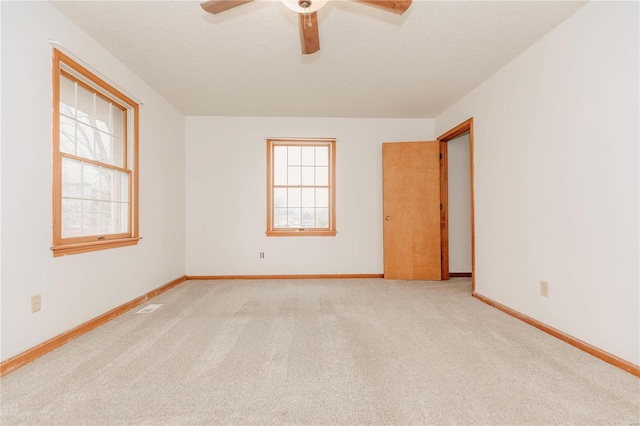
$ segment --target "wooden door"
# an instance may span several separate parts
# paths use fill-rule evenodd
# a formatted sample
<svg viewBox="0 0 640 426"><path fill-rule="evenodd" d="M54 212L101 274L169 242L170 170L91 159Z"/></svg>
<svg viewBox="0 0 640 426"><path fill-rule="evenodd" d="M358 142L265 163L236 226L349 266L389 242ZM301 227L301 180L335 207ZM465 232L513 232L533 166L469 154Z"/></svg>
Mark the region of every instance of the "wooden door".
<svg viewBox="0 0 640 426"><path fill-rule="evenodd" d="M425 280L441 280L440 203L440 191L439 142L433 142L415 142L383 143L383 191L384 215L383 219L384 229L383 233L384 243L384 275L386 279Z"/></svg>

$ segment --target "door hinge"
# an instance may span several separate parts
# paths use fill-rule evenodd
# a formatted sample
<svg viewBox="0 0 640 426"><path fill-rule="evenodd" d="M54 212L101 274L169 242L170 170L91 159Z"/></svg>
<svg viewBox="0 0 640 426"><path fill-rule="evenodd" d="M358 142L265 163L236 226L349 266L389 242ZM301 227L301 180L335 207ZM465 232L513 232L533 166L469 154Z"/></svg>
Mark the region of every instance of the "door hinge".
<svg viewBox="0 0 640 426"><path fill-rule="evenodd" d="M442 160L443 157L441 152L439 155L440 160Z"/></svg>
<svg viewBox="0 0 640 426"><path fill-rule="evenodd" d="M443 206L441 203L440 205L440 210L444 209L443 208Z"/></svg>

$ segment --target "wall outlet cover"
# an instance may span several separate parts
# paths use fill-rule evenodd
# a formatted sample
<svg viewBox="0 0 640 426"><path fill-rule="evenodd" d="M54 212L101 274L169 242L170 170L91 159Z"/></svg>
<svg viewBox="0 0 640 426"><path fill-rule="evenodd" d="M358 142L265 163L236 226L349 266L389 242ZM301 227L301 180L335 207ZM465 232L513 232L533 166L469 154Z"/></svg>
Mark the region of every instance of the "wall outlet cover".
<svg viewBox="0 0 640 426"><path fill-rule="evenodd" d="M41 295L36 295L31 297L31 312L33 313L41 310Z"/></svg>
<svg viewBox="0 0 640 426"><path fill-rule="evenodd" d="M549 283L545 281L540 281L540 295L546 297L550 296L549 295Z"/></svg>

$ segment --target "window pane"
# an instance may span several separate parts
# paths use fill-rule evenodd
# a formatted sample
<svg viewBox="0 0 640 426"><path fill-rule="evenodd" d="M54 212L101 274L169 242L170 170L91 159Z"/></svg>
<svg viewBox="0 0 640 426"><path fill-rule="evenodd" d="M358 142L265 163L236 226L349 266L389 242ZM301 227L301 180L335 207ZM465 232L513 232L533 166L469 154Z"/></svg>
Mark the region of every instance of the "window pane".
<svg viewBox="0 0 640 426"><path fill-rule="evenodd" d="M315 164L315 148L313 147L302 147L302 165L305 166L314 166Z"/></svg>
<svg viewBox="0 0 640 426"><path fill-rule="evenodd" d="M124 233L128 231L129 204L125 202L118 202L81 200L62 198L62 236L63 238Z"/></svg>
<svg viewBox="0 0 640 426"><path fill-rule="evenodd" d="M299 188L288 188L288 207L301 207L301 189Z"/></svg>
<svg viewBox="0 0 640 426"><path fill-rule="evenodd" d="M76 155L84 157L89 159L96 160L95 149L95 135L96 131L92 128L82 123L77 123L77 146Z"/></svg>
<svg viewBox="0 0 640 426"><path fill-rule="evenodd" d="M313 167L302 167L302 185L314 185L315 179L314 180L315 168Z"/></svg>
<svg viewBox="0 0 640 426"><path fill-rule="evenodd" d="M329 162L329 148L325 146L321 147L317 147L315 148L316 160L315 165L318 166L328 166Z"/></svg>
<svg viewBox="0 0 640 426"><path fill-rule="evenodd" d="M302 204L301 202L302 207L315 207L315 189L313 188L303 188L302 191Z"/></svg>
<svg viewBox="0 0 640 426"><path fill-rule="evenodd" d="M94 93L90 91L78 84L77 87L77 120L81 122L95 126L94 107Z"/></svg>
<svg viewBox="0 0 640 426"><path fill-rule="evenodd" d="M301 224L303 228L313 228L316 226L315 223L315 209L311 208L303 208L302 211L302 217Z"/></svg>
<svg viewBox="0 0 640 426"><path fill-rule="evenodd" d="M92 201L82 200L82 236L90 236L99 235L100 212L99 203L98 201Z"/></svg>
<svg viewBox="0 0 640 426"><path fill-rule="evenodd" d="M111 163L109 159L111 151L111 136L105 133L98 131L94 132L95 138L95 156L94 160L106 163Z"/></svg>
<svg viewBox="0 0 640 426"><path fill-rule="evenodd" d="M287 189L285 188L274 188L274 193L273 206L277 208L282 207L287 207Z"/></svg>
<svg viewBox="0 0 640 426"><path fill-rule="evenodd" d="M122 190L122 183L120 179L117 183L114 176L115 175L115 171L111 169L92 165L93 164L83 163L83 187L82 198L85 198L97 200L113 200L118 187Z"/></svg>
<svg viewBox="0 0 640 426"><path fill-rule="evenodd" d="M292 167L288 167L288 185L300 185L301 183L301 167L296 166Z"/></svg>
<svg viewBox="0 0 640 426"><path fill-rule="evenodd" d="M71 154L75 154L75 145L76 121L63 115L60 115L60 151Z"/></svg>
<svg viewBox="0 0 640 426"><path fill-rule="evenodd" d="M100 235L112 233L111 228L113 227L112 214L111 203L103 202L96 203L100 213L100 219L98 223L98 231Z"/></svg>
<svg viewBox="0 0 640 426"><path fill-rule="evenodd" d="M328 207L328 189L326 188L316 188L316 207Z"/></svg>
<svg viewBox="0 0 640 426"><path fill-rule="evenodd" d="M315 171L316 173L316 185L328 185L328 167L316 167Z"/></svg>
<svg viewBox="0 0 640 426"><path fill-rule="evenodd" d="M114 171L114 184L112 192L112 200L116 201L129 202L129 174L124 172L118 171Z"/></svg>
<svg viewBox="0 0 640 426"><path fill-rule="evenodd" d="M125 168L127 166L124 161L124 143L122 140L112 137L111 138L111 145L110 160L105 162L113 165Z"/></svg>
<svg viewBox="0 0 640 426"><path fill-rule="evenodd" d="M124 139L124 130L125 116L126 112L112 105L111 113L112 117L111 134L115 136L120 139Z"/></svg>
<svg viewBox="0 0 640 426"><path fill-rule="evenodd" d="M87 198L97 200L128 202L129 193L129 174L127 173L105 167L96 166L92 164L80 162L63 158L63 196ZM82 165L82 188L80 188L80 179L71 173L79 173L79 165ZM70 176L67 182L66 175Z"/></svg>
<svg viewBox="0 0 640 426"><path fill-rule="evenodd" d="M287 185L287 147L279 146L275 146L273 154L274 155L273 162L273 173L274 185Z"/></svg>
<svg viewBox="0 0 640 426"><path fill-rule="evenodd" d="M110 135L99 131L94 132L95 138L95 156L94 160L113 165L123 167L123 143L121 140L117 139Z"/></svg>
<svg viewBox="0 0 640 426"><path fill-rule="evenodd" d="M81 236L82 235L81 220L81 201L79 200L68 199L62 198L62 215L61 219L62 231L62 237L65 238Z"/></svg>
<svg viewBox="0 0 640 426"><path fill-rule="evenodd" d="M113 134L111 119L111 110L112 104L108 101L101 97L96 95L95 102L95 125L99 130Z"/></svg>
<svg viewBox="0 0 640 426"><path fill-rule="evenodd" d="M92 160L121 167L125 167L124 160L124 145L122 140L117 139L110 135L99 131L83 123L77 123L77 151L70 153ZM61 123L61 132L62 130L62 121Z"/></svg>
<svg viewBox="0 0 640 426"><path fill-rule="evenodd" d="M114 170L104 167L100 167L98 168L100 175L100 199L111 201L127 201L127 199L122 197L127 195L126 192L126 181L128 178L125 173Z"/></svg>
<svg viewBox="0 0 640 426"><path fill-rule="evenodd" d="M273 224L275 228L286 228L287 226L288 214L288 209L286 208L274 208Z"/></svg>
<svg viewBox="0 0 640 426"><path fill-rule="evenodd" d="M82 198L96 199L100 199L102 184L101 186L100 172L99 167L87 163L83 163L83 170L82 174L83 178Z"/></svg>
<svg viewBox="0 0 640 426"><path fill-rule="evenodd" d="M69 197L78 198L82 196L81 180L82 176L82 163L78 161L73 160L63 157L62 160L62 197Z"/></svg>
<svg viewBox="0 0 640 426"><path fill-rule="evenodd" d="M113 200L114 192L116 186L115 183L115 171L111 169L100 167L98 169L100 173L100 194L99 199L106 200Z"/></svg>
<svg viewBox="0 0 640 426"><path fill-rule="evenodd" d="M299 208L289 208L288 211L288 220L287 227L292 228L300 228L301 226L300 219L301 213L301 209Z"/></svg>
<svg viewBox="0 0 640 426"><path fill-rule="evenodd" d="M75 82L61 75L60 80L60 112L71 117L75 117Z"/></svg>
<svg viewBox="0 0 640 426"><path fill-rule="evenodd" d="M119 215L116 219L114 223L114 231L117 233L124 233L129 232L130 203L114 203L115 208L116 206L116 211L119 211Z"/></svg>
<svg viewBox="0 0 640 426"><path fill-rule="evenodd" d="M316 211L316 227L319 228L326 228L329 226L328 219L328 209L324 208L317 208Z"/></svg>
<svg viewBox="0 0 640 426"><path fill-rule="evenodd" d="M288 149L288 164L289 166L294 165L300 165L301 163L301 147L295 146L289 146Z"/></svg>
<svg viewBox="0 0 640 426"><path fill-rule="evenodd" d="M97 206L100 212L100 220L98 226L99 234L102 235L121 233L127 232L128 203L104 202L97 202Z"/></svg>

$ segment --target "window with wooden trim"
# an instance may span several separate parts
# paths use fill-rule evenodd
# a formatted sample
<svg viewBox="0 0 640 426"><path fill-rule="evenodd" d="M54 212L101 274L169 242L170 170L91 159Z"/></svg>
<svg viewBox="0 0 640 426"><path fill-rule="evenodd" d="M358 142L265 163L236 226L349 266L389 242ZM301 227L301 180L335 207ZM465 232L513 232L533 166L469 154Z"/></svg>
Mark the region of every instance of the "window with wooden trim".
<svg viewBox="0 0 640 426"><path fill-rule="evenodd" d="M57 256L118 247L136 244L139 239L138 224L138 104L61 52L54 48L53 58L53 254Z"/></svg>
<svg viewBox="0 0 640 426"><path fill-rule="evenodd" d="M335 149L336 143L335 139L290 140L286 139L267 139L267 236L336 236L335 201Z"/></svg>

